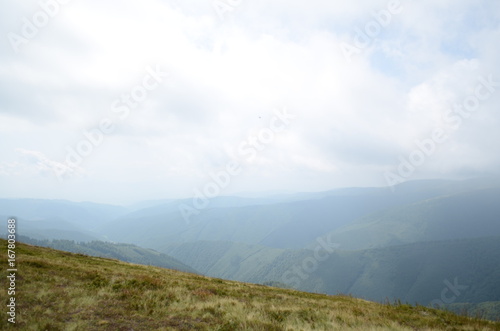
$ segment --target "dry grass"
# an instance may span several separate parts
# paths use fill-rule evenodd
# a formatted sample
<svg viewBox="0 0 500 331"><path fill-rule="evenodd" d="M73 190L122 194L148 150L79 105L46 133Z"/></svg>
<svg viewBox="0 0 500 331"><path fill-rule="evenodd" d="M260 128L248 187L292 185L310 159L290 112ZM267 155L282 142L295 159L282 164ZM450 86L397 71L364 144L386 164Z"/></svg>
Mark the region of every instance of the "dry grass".
<svg viewBox="0 0 500 331"><path fill-rule="evenodd" d="M25 245L20 245L17 249L18 269L17 292L18 312L16 328L24 330L347 330L500 330L500 324L456 315L423 307L415 307L404 305L384 305L345 296L329 296L222 280L153 267L134 265L113 260L85 256ZM5 316L0 325L5 330L8 326ZM7 278L1 277L0 285L5 288ZM5 251L6 244L3 239L0 243Z"/></svg>

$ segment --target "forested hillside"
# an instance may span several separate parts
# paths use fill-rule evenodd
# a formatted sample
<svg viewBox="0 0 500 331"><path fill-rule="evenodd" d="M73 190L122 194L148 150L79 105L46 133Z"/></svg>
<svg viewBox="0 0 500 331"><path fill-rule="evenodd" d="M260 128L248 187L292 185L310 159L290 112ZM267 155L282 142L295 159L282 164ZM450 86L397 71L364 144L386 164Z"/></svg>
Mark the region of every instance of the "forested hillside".
<svg viewBox="0 0 500 331"><path fill-rule="evenodd" d="M99 241L83 242L77 242L70 240L39 240L19 235L18 240L24 243L51 248L59 250L99 257L103 257L116 259L127 262L156 266L188 272L197 273L197 271L176 259L167 255L150 249L146 249L130 244L117 244Z"/></svg>
<svg viewBox="0 0 500 331"><path fill-rule="evenodd" d="M298 289L314 292L331 294L344 293L382 302L387 299L399 299L405 302L428 305L439 299L448 281L465 287L452 301L476 303L487 301L497 301L500 296L500 237L419 243L358 251L329 250L322 248L317 255L313 250L286 250L247 245L215 242L200 242L170 247L168 253L207 275L249 282L262 283L272 281L281 282Z"/></svg>

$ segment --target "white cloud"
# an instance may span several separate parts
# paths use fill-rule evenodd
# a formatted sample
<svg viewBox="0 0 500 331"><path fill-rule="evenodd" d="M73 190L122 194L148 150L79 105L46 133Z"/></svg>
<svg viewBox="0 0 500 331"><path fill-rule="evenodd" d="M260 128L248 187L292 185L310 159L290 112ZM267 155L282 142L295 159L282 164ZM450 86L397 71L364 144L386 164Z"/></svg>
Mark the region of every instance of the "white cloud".
<svg viewBox="0 0 500 331"><path fill-rule="evenodd" d="M93 0L68 4L18 53L3 54L0 66L0 145L1 181L15 175L19 181L29 181L38 176L47 176L55 167L66 166L67 148L75 148L85 137L82 132L96 127L103 118L111 119L116 127L82 162L75 178L51 187L47 196L84 197L108 183L131 184L138 190L168 196L186 195L213 170L225 165L240 142L267 125L274 108L285 107L298 116L292 125L269 146L228 191L238 191L272 187L268 179L274 176L273 189L315 190L344 185L375 185L383 180L382 169L396 165L397 157L413 150L415 139L423 139L437 126L443 126L443 115L451 103L461 100L476 83L478 76L492 74L500 81L498 35L499 5L490 1L440 1L402 2L403 9L375 39L369 48L356 55L352 64L347 62L339 46L341 42L352 40L356 27L362 28L373 17L371 13L385 9L388 1L318 2L243 1L222 22L208 1L175 2L155 0L114 2ZM425 166L425 176L436 177L448 173L486 173L498 166L498 135L491 123L498 123L498 96L493 96ZM111 110L112 103L142 81L146 67L158 65L171 75L122 121ZM0 14L0 32L20 31L23 17L29 17L40 8L34 1L24 4L10 4L12 15ZM124 199L134 199L134 192L122 193ZM22 151L23 159L15 161L16 151ZM42 192L46 181L40 181L37 192ZM0 46L9 51L8 39Z"/></svg>
<svg viewBox="0 0 500 331"><path fill-rule="evenodd" d="M41 152L21 149L16 150L21 156L21 163L16 163L15 169L11 168L13 170L14 174L21 169L32 174L47 177L61 176L60 180L66 179L69 177L84 175L84 170L79 167L70 167L66 164L51 160Z"/></svg>

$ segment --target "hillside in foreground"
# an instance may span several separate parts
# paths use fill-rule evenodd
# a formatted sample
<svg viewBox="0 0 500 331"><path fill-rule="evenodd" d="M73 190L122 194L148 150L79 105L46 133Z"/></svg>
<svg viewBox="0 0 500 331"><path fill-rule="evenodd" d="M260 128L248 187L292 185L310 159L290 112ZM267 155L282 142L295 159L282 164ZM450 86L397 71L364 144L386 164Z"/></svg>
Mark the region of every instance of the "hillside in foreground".
<svg viewBox="0 0 500 331"><path fill-rule="evenodd" d="M347 330L500 330L500 324L457 315L420 306L399 305L385 305L345 296L328 296L210 278L156 267L136 265L113 260L63 252L51 249L19 244L16 248L18 269L16 298L17 306L17 328L27 330ZM0 277L2 292L8 287L6 277ZM6 256L6 241L1 239L2 256ZM5 316L0 326L5 330L8 323Z"/></svg>

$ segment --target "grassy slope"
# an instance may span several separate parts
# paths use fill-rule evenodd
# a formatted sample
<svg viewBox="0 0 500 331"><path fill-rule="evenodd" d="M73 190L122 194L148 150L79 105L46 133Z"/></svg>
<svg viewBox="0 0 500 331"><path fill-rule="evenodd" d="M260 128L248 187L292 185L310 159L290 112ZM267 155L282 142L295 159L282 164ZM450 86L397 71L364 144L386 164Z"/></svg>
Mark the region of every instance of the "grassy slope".
<svg viewBox="0 0 500 331"><path fill-rule="evenodd" d="M343 330L347 329L368 330L500 330L500 324L461 317L445 312L419 307L383 305L344 296L327 296L221 280L155 267L135 265L114 260L92 257L57 251L51 249L19 244L16 249L19 272L17 282L17 327L24 330L249 330ZM6 240L0 240L2 256L6 256ZM6 289L6 277L0 277L1 289ZM0 323L0 328L7 329L6 316Z"/></svg>

